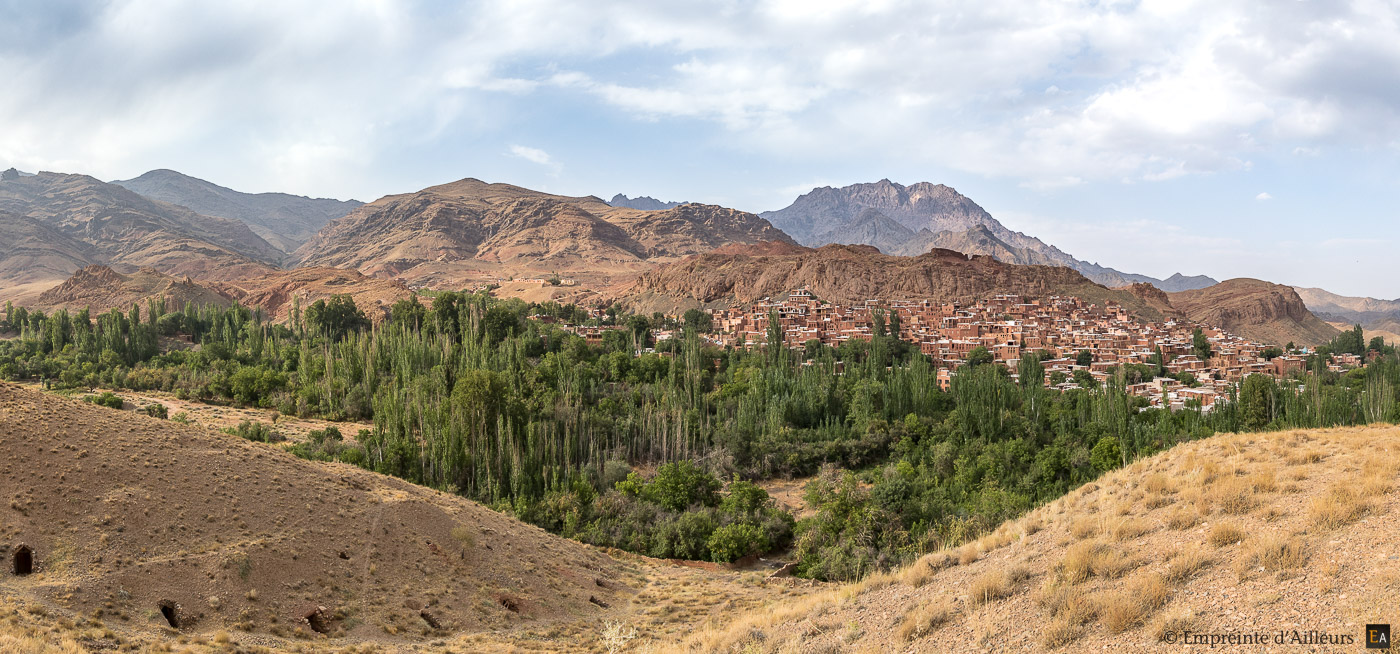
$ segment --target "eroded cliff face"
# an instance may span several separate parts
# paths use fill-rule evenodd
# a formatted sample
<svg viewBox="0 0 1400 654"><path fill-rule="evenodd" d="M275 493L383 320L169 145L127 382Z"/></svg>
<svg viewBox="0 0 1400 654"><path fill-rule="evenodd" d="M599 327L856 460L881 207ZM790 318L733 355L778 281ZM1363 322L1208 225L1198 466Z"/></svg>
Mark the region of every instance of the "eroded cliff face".
<svg viewBox="0 0 1400 654"><path fill-rule="evenodd" d="M1171 305L1182 311L1192 321L1212 325L1264 343L1281 345L1291 341L1298 344L1315 345L1323 343L1334 337L1338 331L1311 313L1297 293L1290 287L1254 279L1230 279L1208 288L1169 294Z"/></svg>
<svg viewBox="0 0 1400 654"><path fill-rule="evenodd" d="M633 292L640 294L652 294L704 303L750 303L765 297L778 297L796 289L807 289L825 301L847 304L873 299L898 299L971 302L999 293L1014 293L1029 297L1076 295L1090 301L1116 301L1130 309L1151 312L1151 308L1130 293L1111 290L1095 284L1069 268L1047 266L1022 266L1003 263L989 257L973 256L939 248L918 257L885 256L872 246L829 245L818 249L760 246L750 248L728 248L724 251L700 255L641 274Z"/></svg>

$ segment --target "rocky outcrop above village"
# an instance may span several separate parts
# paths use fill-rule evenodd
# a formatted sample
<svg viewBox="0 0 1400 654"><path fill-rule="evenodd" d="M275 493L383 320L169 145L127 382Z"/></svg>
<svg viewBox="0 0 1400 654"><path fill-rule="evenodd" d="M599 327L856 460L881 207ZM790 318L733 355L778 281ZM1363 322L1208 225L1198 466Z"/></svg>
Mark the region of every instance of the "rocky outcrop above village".
<svg viewBox="0 0 1400 654"><path fill-rule="evenodd" d="M294 306L299 303L303 310L316 300L329 298L335 295L350 295L357 307L376 323L386 318L393 303L413 296L413 292L397 280L369 277L354 271L322 267L311 267L283 271L265 276L221 284L217 287L220 292L238 300L243 305L262 308L266 315L273 320L282 321L291 316Z"/></svg>
<svg viewBox="0 0 1400 654"><path fill-rule="evenodd" d="M732 243L754 243L773 240L790 241L787 235L753 214L711 205L685 204L656 212L614 207L597 198L556 196L514 186L468 179L408 194L385 197L330 223L296 253L301 265L332 266L355 269L366 274L414 279L432 275L441 280L444 267L458 266L464 276L487 271L500 276L561 271L609 274L639 271L651 263L668 261Z"/></svg>
<svg viewBox="0 0 1400 654"><path fill-rule="evenodd" d="M88 308L96 314L112 309L126 311L134 304L143 305L149 298L164 298L173 307L181 307L188 304L225 306L233 302L229 296L187 278L180 279L146 268L124 275L102 265L92 265L81 269L61 284L39 294L37 306L41 308Z"/></svg>
<svg viewBox="0 0 1400 654"><path fill-rule="evenodd" d="M916 257L885 256L872 246L828 245L817 249L763 246L748 248L730 247L726 251L695 256L642 274L628 295L637 302L652 303L663 298L702 304L748 304L765 297L779 297L795 289L806 289L828 302L849 304L871 299L898 300L975 301L1000 293L1013 293L1028 297L1074 295L1088 302L1117 302L1130 310L1155 320L1161 313L1131 293L1106 288L1093 283L1072 269L1050 266L1024 266L1004 263L987 256L970 256L940 248Z"/></svg>
<svg viewBox="0 0 1400 654"><path fill-rule="evenodd" d="M1171 305L1182 311L1190 320L1214 326L1263 343L1281 345L1291 342L1300 345L1315 345L1327 342L1339 331L1312 314L1297 293L1290 287L1254 279L1240 278L1225 281L1208 288L1169 294Z"/></svg>

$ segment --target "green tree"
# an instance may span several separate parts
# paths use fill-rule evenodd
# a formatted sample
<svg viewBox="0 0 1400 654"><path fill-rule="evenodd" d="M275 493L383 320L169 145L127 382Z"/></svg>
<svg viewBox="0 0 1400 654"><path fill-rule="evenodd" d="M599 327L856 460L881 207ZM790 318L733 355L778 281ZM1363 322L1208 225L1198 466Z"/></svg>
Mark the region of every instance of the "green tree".
<svg viewBox="0 0 1400 654"><path fill-rule="evenodd" d="M683 325L701 333L710 333L713 329L712 315L708 312L693 308L686 311L683 315Z"/></svg>
<svg viewBox="0 0 1400 654"><path fill-rule="evenodd" d="M1270 424L1274 419L1276 406L1275 395L1276 385L1272 377L1262 374L1252 374L1245 378L1240 388L1238 400L1241 424L1244 428L1250 430L1259 430Z"/></svg>
<svg viewBox="0 0 1400 654"><path fill-rule="evenodd" d="M1198 327L1193 330L1193 353L1200 361L1208 361L1213 354L1211 346L1208 339L1204 334L1201 328Z"/></svg>
<svg viewBox="0 0 1400 654"><path fill-rule="evenodd" d="M329 301L320 298L305 310L305 319L307 326L313 333L324 336L333 341L339 341L348 333L369 328L370 322L363 312L359 310L351 296L347 295L334 295Z"/></svg>
<svg viewBox="0 0 1400 654"><path fill-rule="evenodd" d="M1104 436L1094 445L1090 453L1090 462L1098 471L1106 472L1122 465L1122 453L1119 440L1116 436Z"/></svg>
<svg viewBox="0 0 1400 654"><path fill-rule="evenodd" d="M1076 365L1082 367L1090 367L1093 361L1093 355L1091 351L1087 349L1083 349L1077 354L1076 361Z"/></svg>
<svg viewBox="0 0 1400 654"><path fill-rule="evenodd" d="M980 365L992 363L994 358L990 351L986 348L982 346L977 346L968 353L966 361L967 366L971 367L975 367Z"/></svg>

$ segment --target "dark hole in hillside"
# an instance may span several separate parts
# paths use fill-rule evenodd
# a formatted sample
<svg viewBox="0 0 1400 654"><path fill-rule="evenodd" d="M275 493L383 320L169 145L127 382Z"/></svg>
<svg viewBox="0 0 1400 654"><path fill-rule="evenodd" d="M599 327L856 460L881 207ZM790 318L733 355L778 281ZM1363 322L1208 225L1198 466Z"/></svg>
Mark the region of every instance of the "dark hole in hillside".
<svg viewBox="0 0 1400 654"><path fill-rule="evenodd" d="M345 560L349 560L349 556L346 552L342 551L338 554L339 558Z"/></svg>
<svg viewBox="0 0 1400 654"><path fill-rule="evenodd" d="M519 613L520 609L518 603L510 597L503 596L497 599L498 601L503 607L512 612Z"/></svg>
<svg viewBox="0 0 1400 654"><path fill-rule="evenodd" d="M174 602L169 600L165 600L159 603L160 612L171 628L179 629L181 625L179 610L179 606Z"/></svg>
<svg viewBox="0 0 1400 654"><path fill-rule="evenodd" d="M13 557L13 571L15 575L27 575L33 573L33 553L31 548L27 545L21 544L15 549Z"/></svg>
<svg viewBox="0 0 1400 654"><path fill-rule="evenodd" d="M420 611L420 616L430 628L435 630L441 628L441 624L427 609Z"/></svg>
<svg viewBox="0 0 1400 654"><path fill-rule="evenodd" d="M304 618L312 630L317 633L325 634L329 633L330 629L329 622L324 613L324 609L318 608L306 614Z"/></svg>

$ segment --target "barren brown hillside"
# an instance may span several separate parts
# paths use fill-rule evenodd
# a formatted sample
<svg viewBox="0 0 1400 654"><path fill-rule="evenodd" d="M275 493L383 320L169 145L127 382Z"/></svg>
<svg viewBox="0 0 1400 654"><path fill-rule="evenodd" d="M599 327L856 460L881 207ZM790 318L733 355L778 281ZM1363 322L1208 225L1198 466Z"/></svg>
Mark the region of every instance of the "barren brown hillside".
<svg viewBox="0 0 1400 654"><path fill-rule="evenodd" d="M593 277L636 274L654 260L670 260L735 242L748 243L789 238L756 215L716 206L689 204L661 211L647 211L611 206L597 198L556 196L506 184L490 184L474 179L466 179L412 193L384 197L330 223L295 253L303 265L332 266L354 269L369 275L397 277L408 281L430 280L459 287L464 283L516 276L538 276L556 272Z"/></svg>
<svg viewBox="0 0 1400 654"><path fill-rule="evenodd" d="M226 306L232 302L229 296L197 283L187 277L180 280L145 267L127 276L117 273L107 266L93 265L81 269L61 284L42 293L34 306L44 309L59 307L87 307L96 313L116 308L124 311L134 304L143 304L148 298L161 297L179 307L189 304Z"/></svg>
<svg viewBox="0 0 1400 654"><path fill-rule="evenodd" d="M1158 309L1127 291L1111 290L1094 283L1072 269L1053 266L1026 266L1004 263L987 256L969 256L955 251L936 249L914 258L881 254L874 246L829 245L816 249L760 244L753 246L736 246L692 257L648 271L623 295L644 312L672 309L678 304L747 304L765 297L777 297L804 287L823 300L840 303L854 303L873 298L972 302L997 293L1016 293L1028 296L1075 295L1089 302L1113 301L1150 319L1161 318Z"/></svg>
<svg viewBox="0 0 1400 654"><path fill-rule="evenodd" d="M1172 305L1183 312L1193 321L1215 326L1236 334L1267 344L1281 345L1291 342L1301 345L1317 345L1325 343L1337 335L1337 330L1311 313L1296 292L1290 287L1259 280L1240 278L1225 281L1206 288L1169 294Z"/></svg>
<svg viewBox="0 0 1400 654"><path fill-rule="evenodd" d="M1183 633L1284 633L1285 645L1231 647L1240 651L1360 652L1364 624L1400 622L1400 494L1396 490L1400 427L1370 427L1219 436L1186 444L1104 476L962 548L928 555L903 570L709 625L676 649L694 652L875 652L1182 651Z"/></svg>
<svg viewBox="0 0 1400 654"><path fill-rule="evenodd" d="M622 566L603 554L520 523L466 500L344 465L306 462L264 444L0 384L0 494L6 502L0 532L5 575L0 604L28 607L27 614L52 616L52 625L93 649L200 634L245 643L278 643L280 637L320 639L316 629L341 642L422 643L457 633L515 629L588 619L631 596ZM14 576L28 568L24 547L32 553L33 574Z"/></svg>

